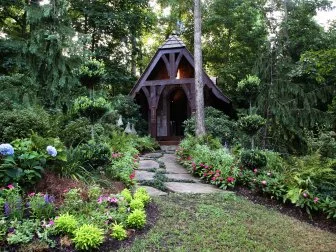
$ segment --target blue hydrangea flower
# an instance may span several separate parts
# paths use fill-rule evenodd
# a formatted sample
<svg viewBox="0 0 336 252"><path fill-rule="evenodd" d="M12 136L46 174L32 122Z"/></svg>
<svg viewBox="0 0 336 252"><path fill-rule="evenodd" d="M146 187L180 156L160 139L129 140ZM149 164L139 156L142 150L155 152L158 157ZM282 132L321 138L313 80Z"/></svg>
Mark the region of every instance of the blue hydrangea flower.
<svg viewBox="0 0 336 252"><path fill-rule="evenodd" d="M56 157L57 155L57 149L56 151L55 147L51 146L47 146L46 151L47 149L48 154L53 157Z"/></svg>
<svg viewBox="0 0 336 252"><path fill-rule="evenodd" d="M12 145L8 144L0 144L0 154L4 156L10 155L10 156L14 154L14 147L13 149Z"/></svg>

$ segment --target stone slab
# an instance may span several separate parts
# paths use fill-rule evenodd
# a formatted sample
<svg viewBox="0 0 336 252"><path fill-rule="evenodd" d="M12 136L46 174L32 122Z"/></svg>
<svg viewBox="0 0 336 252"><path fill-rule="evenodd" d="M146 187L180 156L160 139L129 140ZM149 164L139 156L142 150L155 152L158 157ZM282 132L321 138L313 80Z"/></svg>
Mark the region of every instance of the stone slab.
<svg viewBox="0 0 336 252"><path fill-rule="evenodd" d="M157 189L153 187L147 186L140 186L146 189L149 195L153 197L158 196L162 196L167 195L167 193Z"/></svg>
<svg viewBox="0 0 336 252"><path fill-rule="evenodd" d="M163 156L163 155L164 154L160 153L156 152L158 153L148 153L141 156L146 159L147 158L159 158Z"/></svg>
<svg viewBox="0 0 336 252"><path fill-rule="evenodd" d="M174 154L164 154L163 157L162 157L158 160L165 163L176 163L177 161L176 162L177 156Z"/></svg>
<svg viewBox="0 0 336 252"><path fill-rule="evenodd" d="M158 169L160 166L158 162L151 160L142 160L139 163L139 165L138 169L141 170L145 170Z"/></svg>
<svg viewBox="0 0 336 252"><path fill-rule="evenodd" d="M135 170L135 179L138 181L149 181L154 180L154 177L155 173L153 172L143 171L139 170Z"/></svg>
<svg viewBox="0 0 336 252"><path fill-rule="evenodd" d="M190 174L177 174L174 173L170 174L165 174L166 177L171 180L180 181L187 181L185 180L190 181L197 182L201 181L199 179L194 177Z"/></svg>
<svg viewBox="0 0 336 252"><path fill-rule="evenodd" d="M216 193L223 192L223 190L221 190L212 185L207 184L193 183L189 183L171 182L167 182L163 184L165 185L165 186L169 191L177 193L185 193L196 194L200 193L201 194L212 193Z"/></svg>
<svg viewBox="0 0 336 252"><path fill-rule="evenodd" d="M160 145L160 149L163 151L170 152L175 152L177 150L178 146L176 145Z"/></svg>
<svg viewBox="0 0 336 252"><path fill-rule="evenodd" d="M164 163L165 164L166 172L167 173L184 174L188 174L188 172L184 167L177 163L176 158L177 158L175 154L164 154L164 156L157 161L159 161Z"/></svg>

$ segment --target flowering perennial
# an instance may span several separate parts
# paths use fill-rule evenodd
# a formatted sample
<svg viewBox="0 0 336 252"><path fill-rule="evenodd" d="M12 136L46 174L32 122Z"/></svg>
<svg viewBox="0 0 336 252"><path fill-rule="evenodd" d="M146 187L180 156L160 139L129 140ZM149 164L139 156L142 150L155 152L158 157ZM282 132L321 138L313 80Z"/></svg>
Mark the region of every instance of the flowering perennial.
<svg viewBox="0 0 336 252"><path fill-rule="evenodd" d="M12 145L8 144L0 144L0 154L4 156L12 156L14 153L14 149Z"/></svg>
<svg viewBox="0 0 336 252"><path fill-rule="evenodd" d="M47 149L48 154L53 157L56 157L57 155L57 151L55 147L51 146L47 146L46 151Z"/></svg>

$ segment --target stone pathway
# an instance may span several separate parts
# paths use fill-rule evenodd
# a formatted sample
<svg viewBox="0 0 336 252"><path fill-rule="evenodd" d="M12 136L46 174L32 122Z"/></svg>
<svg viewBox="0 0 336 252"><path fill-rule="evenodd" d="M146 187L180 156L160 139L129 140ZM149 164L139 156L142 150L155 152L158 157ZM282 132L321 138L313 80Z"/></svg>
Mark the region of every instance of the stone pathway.
<svg viewBox="0 0 336 252"><path fill-rule="evenodd" d="M155 152L157 153L150 153L143 155L140 159L139 168L135 172L135 177L139 184L147 188L148 191L151 196L156 196L167 195L167 192L165 192L153 187L158 184L164 187L166 191L176 193L207 193L224 192L213 185L204 184L197 178L188 173L188 172L184 167L177 163L175 154Z"/></svg>

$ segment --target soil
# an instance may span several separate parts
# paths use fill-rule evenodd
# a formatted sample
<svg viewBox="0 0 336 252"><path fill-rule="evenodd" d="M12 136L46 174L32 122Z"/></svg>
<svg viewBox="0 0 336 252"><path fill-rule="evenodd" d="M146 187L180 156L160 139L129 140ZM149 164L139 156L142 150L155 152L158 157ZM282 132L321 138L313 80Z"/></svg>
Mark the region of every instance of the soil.
<svg viewBox="0 0 336 252"><path fill-rule="evenodd" d="M69 178L63 178L56 174L50 171L47 171L42 179L38 182L33 191L38 192L47 193L55 197L55 203L57 207L63 203L63 196L65 191L76 188L81 190L84 200L87 196L87 187L84 182L79 181ZM125 186L122 182L118 181L111 181L110 188L102 190L104 195L112 194L116 194L123 190Z"/></svg>
<svg viewBox="0 0 336 252"><path fill-rule="evenodd" d="M110 237L108 237L105 241L98 249L89 251L114 251L122 247L126 247L132 244L134 241L136 237L140 237L147 233L155 224L157 219L159 215L158 207L153 203L151 203L147 206L146 210L147 216L147 221L146 225L143 229L139 230L133 230L135 229L128 230L128 234L129 236L126 240L122 241L119 241L114 239ZM60 246L61 242L59 237L57 240L57 247L53 249L48 250L50 251L65 252L71 252L76 251L74 247L71 245L68 247L64 247ZM62 242L64 245L64 238L67 238L65 237L62 238Z"/></svg>
<svg viewBox="0 0 336 252"><path fill-rule="evenodd" d="M232 191L245 198L257 204L263 205L270 208L274 209L288 216L290 216L314 226L327 231L334 233L336 233L336 221L331 219L327 219L327 216L323 214L315 214L313 213L310 217L305 210L298 207L290 203L284 203L268 197L257 192L251 190L244 187L235 187Z"/></svg>
<svg viewBox="0 0 336 252"><path fill-rule="evenodd" d="M113 251L118 249L122 247L127 247L131 245L134 241L136 237L140 237L146 234L155 224L157 220L159 215L159 211L157 205L153 204L155 203L150 203L147 208L146 210L147 216L147 221L146 225L143 229L139 230L129 230L129 238L126 240L122 241L118 241L114 239L110 238L101 246L100 245L99 251Z"/></svg>
<svg viewBox="0 0 336 252"><path fill-rule="evenodd" d="M140 237L144 235L154 226L159 215L158 207L154 203L150 203L146 209L147 217L147 221L146 225L143 229L139 230L128 230L128 236L127 240L122 241L118 241L110 237L108 237L104 243L96 250L89 250L92 251L114 251L122 247L126 247L131 245L134 241L136 237ZM46 247L41 246L41 243L34 241L30 244L22 246L8 246L8 244L0 244L0 251L6 251L10 252L23 251L25 252L30 251L41 251L64 252L72 252L77 251L71 243L68 237L55 237L54 239L57 245L56 248L50 249Z"/></svg>

